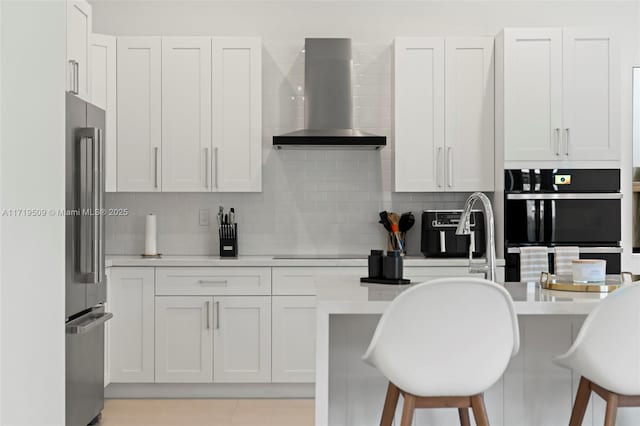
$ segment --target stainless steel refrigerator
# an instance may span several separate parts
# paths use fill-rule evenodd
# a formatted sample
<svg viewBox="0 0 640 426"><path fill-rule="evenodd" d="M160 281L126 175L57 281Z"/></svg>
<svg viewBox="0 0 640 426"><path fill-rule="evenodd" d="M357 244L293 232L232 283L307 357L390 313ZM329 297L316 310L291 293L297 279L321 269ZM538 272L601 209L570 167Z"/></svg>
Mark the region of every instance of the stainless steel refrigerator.
<svg viewBox="0 0 640 426"><path fill-rule="evenodd" d="M104 348L105 322L111 318L112 314L105 312L106 290L104 247L104 226L105 222L104 207L104 143L105 111L84 101L68 92L66 98L66 239L65 243L66 261L66 347L66 426L84 426L98 422L104 405Z"/></svg>

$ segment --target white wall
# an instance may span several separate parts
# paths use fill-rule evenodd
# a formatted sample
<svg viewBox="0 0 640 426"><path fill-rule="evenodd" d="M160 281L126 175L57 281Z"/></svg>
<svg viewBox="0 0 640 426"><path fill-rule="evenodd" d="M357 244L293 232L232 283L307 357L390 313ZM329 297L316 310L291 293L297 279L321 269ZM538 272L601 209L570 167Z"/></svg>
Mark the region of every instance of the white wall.
<svg viewBox="0 0 640 426"><path fill-rule="evenodd" d="M610 28L621 47L621 133L623 149L623 179L625 195L624 245L630 249L625 255L624 265L631 265L631 68L638 60L639 8L637 2L595 1L565 1L543 2L519 1L428 1L406 2L378 1L371 2L299 1L186 2L182 1L128 2L94 0L94 30L119 35L249 35L262 37L264 70L263 128L264 140L264 193L251 195L155 194L112 194L107 199L110 205L132 207L133 217L109 220L108 251L138 253L142 248L142 215L147 212L147 204L157 211L162 232L160 248L169 253L217 253L213 228L197 228L197 208L216 209L218 204L241 204L242 253L361 251L380 243L383 237L375 218L378 210L389 208L397 211L459 206L465 195L391 194L391 157L389 147L380 153L276 152L270 149L271 136L302 126L302 101L298 89L303 83L301 50L305 36L348 36L353 38L356 54L355 121L360 127L389 135L391 104L390 46L395 36L431 36L494 35L506 26L593 26ZM417 250L418 232L410 234L410 249Z"/></svg>
<svg viewBox="0 0 640 426"><path fill-rule="evenodd" d="M2 358L0 362L0 424L7 426L27 425L32 426L63 425L65 417L64 383L65 379L64 335L64 217L10 217L2 215L0 219L0 313ZM51 1L1 1L1 87L0 204L3 210L18 208L64 208L65 55L65 2Z"/></svg>

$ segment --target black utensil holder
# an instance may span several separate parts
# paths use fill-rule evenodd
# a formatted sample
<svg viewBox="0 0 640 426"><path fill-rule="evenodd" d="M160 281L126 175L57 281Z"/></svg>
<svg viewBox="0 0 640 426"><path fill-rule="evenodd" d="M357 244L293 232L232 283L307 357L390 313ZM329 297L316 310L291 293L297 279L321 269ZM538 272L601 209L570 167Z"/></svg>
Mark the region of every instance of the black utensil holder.
<svg viewBox="0 0 640 426"><path fill-rule="evenodd" d="M238 255L237 224L224 224L219 226L219 249L220 257L237 257Z"/></svg>

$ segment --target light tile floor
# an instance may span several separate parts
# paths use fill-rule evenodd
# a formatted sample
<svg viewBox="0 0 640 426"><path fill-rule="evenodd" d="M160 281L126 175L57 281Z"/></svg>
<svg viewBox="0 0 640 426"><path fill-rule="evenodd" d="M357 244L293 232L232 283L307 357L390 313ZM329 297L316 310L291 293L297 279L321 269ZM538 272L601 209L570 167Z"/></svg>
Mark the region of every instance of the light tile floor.
<svg viewBox="0 0 640 426"><path fill-rule="evenodd" d="M107 399L105 403L105 407L100 425L105 426L287 426L314 426L314 401L310 399L153 399Z"/></svg>

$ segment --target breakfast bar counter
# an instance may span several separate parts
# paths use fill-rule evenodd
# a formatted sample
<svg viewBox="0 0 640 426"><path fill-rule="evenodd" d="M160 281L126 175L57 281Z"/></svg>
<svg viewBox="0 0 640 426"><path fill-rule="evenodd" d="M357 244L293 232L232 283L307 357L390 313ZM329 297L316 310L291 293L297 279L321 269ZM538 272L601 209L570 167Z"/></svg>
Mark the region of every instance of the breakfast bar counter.
<svg viewBox="0 0 640 426"><path fill-rule="evenodd" d="M586 316L608 294L553 291L541 289L538 283L506 283L505 287L513 299L519 323L521 344L519 353L512 359L504 375L484 396L492 426L551 426L568 424L572 406L579 379L570 371L552 364L553 357L564 353L573 342ZM374 284L362 284L354 280L323 285L318 293L316 377L316 426L354 426L379 424L387 383L385 378L374 368L361 361L361 357L367 348L380 316L395 297L409 287ZM459 425L458 412L454 409L416 410L414 425ZM604 416L604 402L593 396L583 425L602 424ZM617 425L640 425L640 409L626 408L619 411ZM474 357L473 342L468 343L468 357Z"/></svg>

